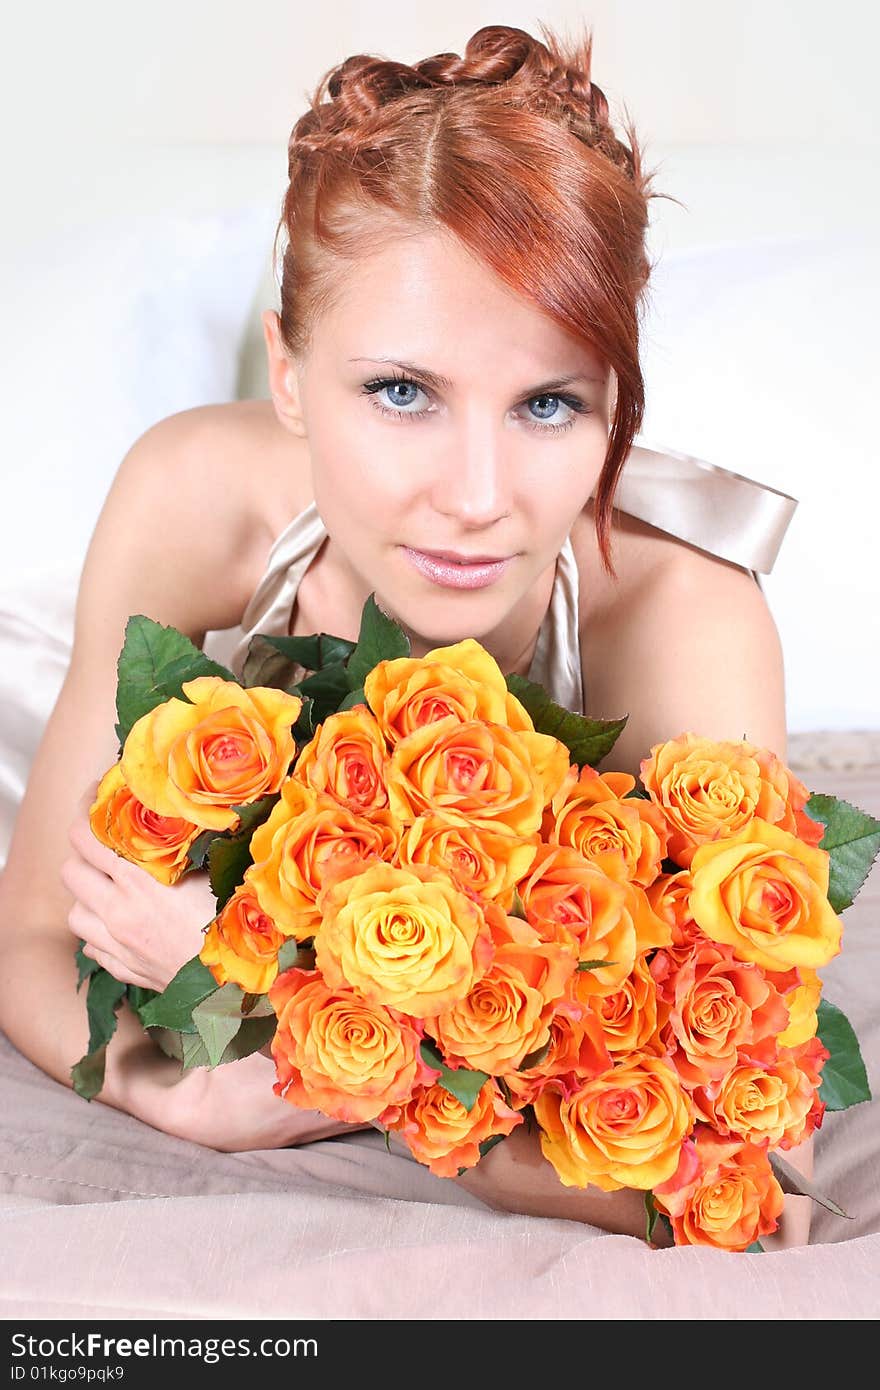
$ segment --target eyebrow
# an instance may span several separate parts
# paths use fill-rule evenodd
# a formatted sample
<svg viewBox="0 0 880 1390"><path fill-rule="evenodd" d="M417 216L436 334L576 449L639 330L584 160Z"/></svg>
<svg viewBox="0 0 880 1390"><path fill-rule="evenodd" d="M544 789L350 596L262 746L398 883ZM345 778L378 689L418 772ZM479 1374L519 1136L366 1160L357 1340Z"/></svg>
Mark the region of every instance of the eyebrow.
<svg viewBox="0 0 880 1390"><path fill-rule="evenodd" d="M435 389L442 390L452 390L453 384L449 378L417 365L390 358L372 358L356 357L348 360L353 363L362 362L388 365L419 378ZM554 392L579 381L605 385L606 378L574 373L554 378L527 389L529 395L537 395Z"/></svg>

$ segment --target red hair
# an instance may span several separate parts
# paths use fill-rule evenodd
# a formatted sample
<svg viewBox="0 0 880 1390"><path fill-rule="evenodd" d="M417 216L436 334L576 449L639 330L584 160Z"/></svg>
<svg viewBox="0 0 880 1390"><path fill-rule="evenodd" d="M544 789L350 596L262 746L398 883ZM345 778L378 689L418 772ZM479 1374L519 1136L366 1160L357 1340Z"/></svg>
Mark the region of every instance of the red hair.
<svg viewBox="0 0 880 1390"><path fill-rule="evenodd" d="M280 337L292 356L306 351L313 325L340 286L339 261L352 262L396 237L446 229L519 295L595 351L617 377L617 404L595 496L595 530L605 570L616 579L610 552L610 524L617 482L644 416L644 386L639 357L639 313L650 270L645 248L648 198L660 196L649 191L634 130L627 120L628 146L615 137L603 92L590 80L592 35L586 28L578 41L562 42L541 23L542 42L518 28L489 24L470 37L463 54L437 54L411 66L372 55L351 56L323 76L289 140L289 181L277 233L287 232L281 281Z"/></svg>

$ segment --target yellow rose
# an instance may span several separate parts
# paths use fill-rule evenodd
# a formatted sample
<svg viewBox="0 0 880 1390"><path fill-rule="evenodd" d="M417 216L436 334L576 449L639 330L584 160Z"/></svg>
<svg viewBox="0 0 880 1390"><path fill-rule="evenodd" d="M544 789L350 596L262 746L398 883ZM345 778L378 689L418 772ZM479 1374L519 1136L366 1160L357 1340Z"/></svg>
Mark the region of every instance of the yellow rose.
<svg viewBox="0 0 880 1390"><path fill-rule="evenodd" d="M421 658L403 658L381 661L366 678L364 688L367 702L375 714L390 745L394 745L425 726L450 717L461 723L479 720L506 725L512 729L534 731L532 720L520 702L508 691L504 677L495 659L474 639L466 639L453 645L434 649Z"/></svg>
<svg viewBox="0 0 880 1390"><path fill-rule="evenodd" d="M201 831L201 827L177 816L163 816L150 809L135 797L124 780L119 763L115 763L105 774L99 785L89 813L90 826L97 839L120 856L144 869L159 882L168 885L177 881L189 864L188 850Z"/></svg>
<svg viewBox="0 0 880 1390"><path fill-rule="evenodd" d="M533 837L540 827L544 807L564 777L569 765L567 748L552 737L534 732L516 732L503 725L474 721L462 723L450 718L418 729L395 746L388 769L388 787L391 810L398 819L408 824L421 815L431 813L474 828L507 831L524 840Z"/></svg>
<svg viewBox="0 0 880 1390"><path fill-rule="evenodd" d="M203 964L207 966L220 986L233 981L247 993L259 994L266 993L278 974L278 952L286 939L262 909L250 884L244 883L238 887L223 909L208 927L199 956Z"/></svg>
<svg viewBox="0 0 880 1390"><path fill-rule="evenodd" d="M356 814L367 815L387 807L388 798L385 782L387 748L380 726L365 705L361 705L333 714L319 724L312 738L301 751L292 775L294 779L330 796Z"/></svg>
<svg viewBox="0 0 880 1390"><path fill-rule="evenodd" d="M352 987L371 1003L380 1004L421 1019L432 1016L464 997L489 966L495 947L481 905L454 886L446 872L419 865L404 868L378 862L349 877L338 879L320 893L316 903L322 919L315 938L316 961L330 988Z"/></svg>
<svg viewBox="0 0 880 1390"><path fill-rule="evenodd" d="M693 888L688 904L699 928L713 940L730 945L740 959L754 961L768 970L782 971L791 966L818 968L828 963L840 950L842 923L828 901L829 853L804 844L800 839L755 817L736 835L698 847L692 859Z"/></svg>
<svg viewBox="0 0 880 1390"><path fill-rule="evenodd" d="M171 698L136 721L126 739L120 765L124 780L138 799L161 815L184 818L203 828L226 830L238 826L239 818L232 806L246 804L278 791L296 753L291 728L301 712L302 699L272 688L256 687L248 689L215 676L202 676L181 685L186 699Z"/></svg>
<svg viewBox="0 0 880 1390"><path fill-rule="evenodd" d="M798 836L814 846L824 835L824 827L807 816L802 809L809 795L806 788L772 751L745 741L713 741L688 731L677 738L654 745L640 765L641 780L653 802L662 810L670 831L668 854L680 866L689 868L694 852L700 845L737 834L754 816Z"/></svg>
<svg viewBox="0 0 880 1390"><path fill-rule="evenodd" d="M330 989L318 972L294 968L280 974L268 994L279 1021L270 1047L276 1068L275 1093L290 1103L350 1123L370 1122L389 1106L407 1101L416 1089L431 1084L439 1073L425 1065L420 1053L421 1035L412 1025L380 1006L367 1004L355 991Z"/></svg>
<svg viewBox="0 0 880 1390"><path fill-rule="evenodd" d="M266 821L251 835L250 850L254 863L245 873L261 905L282 932L302 942L313 936L322 921L316 898L329 878L355 872L375 858L390 859L398 842L398 828L386 813L377 813L367 819L290 777L282 786L280 799Z"/></svg>
<svg viewBox="0 0 880 1390"><path fill-rule="evenodd" d="M625 1187L652 1189L676 1173L683 1142L691 1127L691 1115L687 1099L674 1069L663 1058L635 1053L587 1083L567 1098L551 1085L534 1100L534 1113L541 1129L541 1150L566 1186L584 1187L592 1184L610 1192Z"/></svg>

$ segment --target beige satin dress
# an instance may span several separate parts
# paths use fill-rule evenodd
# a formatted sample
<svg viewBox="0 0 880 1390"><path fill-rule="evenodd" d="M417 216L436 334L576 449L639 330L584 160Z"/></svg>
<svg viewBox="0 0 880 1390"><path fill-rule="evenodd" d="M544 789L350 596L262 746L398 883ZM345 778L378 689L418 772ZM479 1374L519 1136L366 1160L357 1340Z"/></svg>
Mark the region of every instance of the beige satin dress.
<svg viewBox="0 0 880 1390"><path fill-rule="evenodd" d="M735 473L684 454L637 445L632 449L620 479L615 504L618 509L692 545L751 570L760 587L759 574L772 571L783 537L798 504L794 497ZM251 637L256 634L286 635L297 589L328 533L313 502L284 528L271 548L263 574L237 628L207 633L204 651L240 675ZM584 713L585 704L579 643L579 590L578 571L571 542L567 539L560 552L550 606L543 622L528 675L564 707ZM325 630L334 631L329 617Z"/></svg>

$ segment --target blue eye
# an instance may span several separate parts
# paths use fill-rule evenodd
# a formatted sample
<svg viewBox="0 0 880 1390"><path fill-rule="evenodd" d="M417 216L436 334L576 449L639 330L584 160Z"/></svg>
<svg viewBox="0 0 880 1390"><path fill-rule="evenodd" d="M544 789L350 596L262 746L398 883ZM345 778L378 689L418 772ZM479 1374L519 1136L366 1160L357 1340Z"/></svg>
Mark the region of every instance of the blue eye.
<svg viewBox="0 0 880 1390"><path fill-rule="evenodd" d="M428 409L412 410L405 408L412 404L419 392L425 393L425 389L412 379L399 375L391 377L378 378L364 384L363 392L375 398L372 403L384 416L397 420L413 420L422 418L430 413ZM591 408L578 398L567 394L547 393L531 397L524 404L541 403L538 408L549 412L545 420L533 418L524 422L531 428L544 433L561 433L571 428L575 422L575 414L592 414ZM559 412L560 405L565 406L570 413L564 421L553 423L551 417ZM378 399L379 393L389 390L392 404L388 406Z"/></svg>

